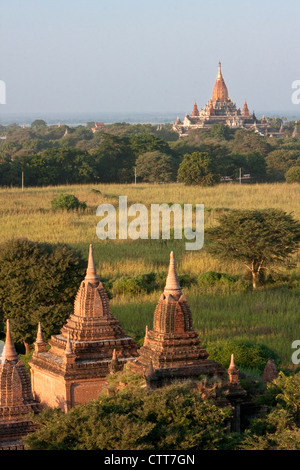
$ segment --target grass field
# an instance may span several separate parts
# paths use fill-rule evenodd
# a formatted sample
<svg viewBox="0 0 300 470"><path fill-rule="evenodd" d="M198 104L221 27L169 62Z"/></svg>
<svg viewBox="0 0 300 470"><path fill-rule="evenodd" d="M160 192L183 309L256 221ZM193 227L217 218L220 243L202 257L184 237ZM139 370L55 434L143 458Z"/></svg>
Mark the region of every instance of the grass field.
<svg viewBox="0 0 300 470"><path fill-rule="evenodd" d="M244 268L236 263L222 263L208 255L205 249L193 252L185 250L185 240L98 240L95 228L100 218L96 216L96 207L104 202L118 206L118 196L127 196L129 205L140 202L149 207L155 203L205 204L205 228L215 225L219 214L228 209L256 209L275 208L282 209L300 219L299 184L277 184L245 185L221 185L210 188L186 187L180 184L150 185L146 184L130 185L89 185L19 189L13 188L0 190L1 242L16 238L25 237L34 241L53 243L64 243L79 251L83 258L87 259L88 245L92 242L97 270L102 280L167 270L170 250L174 251L177 263L177 269L180 274L188 273L196 276L207 271L224 272L231 275L244 275ZM281 282L261 288L254 292L228 286L193 286L185 291L193 313L194 323L204 343L209 344L225 337L239 337L263 343L278 353L285 367L291 366L291 342L300 337L299 306L299 252L295 259L298 265L289 275L289 283ZM127 332L139 340L143 337L146 323L151 328L154 309L160 293L153 292L135 297L118 296L112 299L111 308ZM51 201L58 193L72 193L87 204L86 212L54 212L51 208Z"/></svg>

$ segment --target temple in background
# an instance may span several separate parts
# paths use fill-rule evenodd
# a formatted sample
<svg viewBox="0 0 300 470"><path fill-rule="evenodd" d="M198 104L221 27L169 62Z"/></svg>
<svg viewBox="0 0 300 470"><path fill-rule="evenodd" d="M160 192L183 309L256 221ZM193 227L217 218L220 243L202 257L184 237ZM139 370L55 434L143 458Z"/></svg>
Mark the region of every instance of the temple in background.
<svg viewBox="0 0 300 470"><path fill-rule="evenodd" d="M221 69L221 62L219 62L218 73L213 90L211 99L207 103L204 108L199 110L195 101L191 114L187 113L183 121L178 117L173 125L173 129L182 137L187 136L191 130L195 129L204 128L210 129L213 124L222 124L232 128L242 128L252 130L257 133L269 136L275 134L268 128L268 124L264 116L259 121L256 117L254 112L250 113L246 99L241 111L229 97L228 91Z"/></svg>

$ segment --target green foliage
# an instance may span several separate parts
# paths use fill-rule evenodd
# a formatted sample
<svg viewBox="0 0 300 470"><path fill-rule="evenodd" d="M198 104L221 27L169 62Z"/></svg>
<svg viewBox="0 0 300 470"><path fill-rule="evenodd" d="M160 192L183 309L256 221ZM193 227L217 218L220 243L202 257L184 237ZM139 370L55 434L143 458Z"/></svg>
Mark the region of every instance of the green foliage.
<svg viewBox="0 0 300 470"><path fill-rule="evenodd" d="M198 277L198 283L212 285L218 282L222 282L230 284L234 283L239 279L238 276L233 277L225 273L220 273L212 271L207 271L209 272L201 273Z"/></svg>
<svg viewBox="0 0 300 470"><path fill-rule="evenodd" d="M156 277L155 273L149 273L145 274L141 274L134 277L123 277L116 279L113 283L112 291L114 295L124 295L128 294L131 295L135 295L139 294L143 292L147 292L148 293L154 290L157 286Z"/></svg>
<svg viewBox="0 0 300 470"><path fill-rule="evenodd" d="M265 138L253 132L248 131L243 129L237 129L234 134L233 138L229 143L229 147L232 153L243 154L247 154L258 153L265 156L271 151L271 147Z"/></svg>
<svg viewBox="0 0 300 470"><path fill-rule="evenodd" d="M62 193L57 196L53 199L51 203L53 211L54 210L65 210L69 211L74 210L85 210L87 206L85 202L80 202L77 197L71 194L66 194Z"/></svg>
<svg viewBox="0 0 300 470"><path fill-rule="evenodd" d="M238 338L234 339L227 338L227 339L217 341L208 345L207 348L210 354L209 358L217 362L221 363L223 367L228 368L230 361L231 354L234 354L236 366L240 369L256 369L262 372L268 360L271 359L278 363L279 361L278 355L273 351L264 345L256 343L255 342Z"/></svg>
<svg viewBox="0 0 300 470"><path fill-rule="evenodd" d="M249 430L247 430L239 447L243 450L300 450L300 373L288 376L281 372L278 378L269 385L265 395L269 396L273 394L273 401L269 406L269 410L266 416L254 419Z"/></svg>
<svg viewBox="0 0 300 470"><path fill-rule="evenodd" d="M285 178L288 183L300 183L300 165L296 166L294 166L289 169L285 174Z"/></svg>
<svg viewBox="0 0 300 470"><path fill-rule="evenodd" d="M296 252L299 244L300 236L300 226L299 222L293 219L292 215L280 210L268 209L269 210L240 211L236 210L224 214L219 217L219 225L207 231L210 243L208 247L209 252L222 260L236 260L242 263L251 272L253 281L253 287L256 287L262 269L268 268L288 263L292 254Z"/></svg>
<svg viewBox="0 0 300 470"><path fill-rule="evenodd" d="M232 412L226 408L220 408L210 402L202 400L200 396L189 384L181 385L173 385L157 390L148 390L140 387L127 389L109 396L100 396L99 400L75 407L65 415L57 410L46 410L37 418L41 425L39 430L25 438L27 450L156 450L212 450L230 448L233 437L225 433L226 421Z"/></svg>
<svg viewBox="0 0 300 470"><path fill-rule="evenodd" d="M2 333L4 329L4 321L8 318L10 319L13 338L16 343L32 344L36 337L38 321L41 321L44 334L46 338L59 331L71 312L74 299L83 275L83 270L80 264L80 259L70 249L63 245L53 246L43 243L32 242L25 239L15 239L0 245L0 318Z"/></svg>
<svg viewBox="0 0 300 470"><path fill-rule="evenodd" d="M45 121L41 119L38 119L36 120L31 123L31 127L34 128L38 129L41 128L45 128L47 125Z"/></svg>
<svg viewBox="0 0 300 470"><path fill-rule="evenodd" d="M154 273L153 271L149 273L142 274L132 277L124 276L117 279L112 282L112 292L114 296L121 295L136 295L144 293L149 293L159 289L163 289L166 281L167 272ZM195 277L189 274L182 274L178 276L180 284L182 288L189 287L197 283L197 281Z"/></svg>
<svg viewBox="0 0 300 470"><path fill-rule="evenodd" d="M191 154L185 154L183 160L179 166L178 175L178 180L188 185L212 186L220 181L220 175L216 163L212 159L207 153L195 152Z"/></svg>
<svg viewBox="0 0 300 470"><path fill-rule="evenodd" d="M137 176L145 182L159 183L160 182L167 182L171 181L175 179L176 171L177 167L174 166L174 162L171 156L166 154L159 151L153 151L151 152L147 152L138 156L136 163L136 168Z"/></svg>
<svg viewBox="0 0 300 470"><path fill-rule="evenodd" d="M104 129L94 133L90 130L94 123L90 122L85 126L79 125L75 127L47 125L43 120L35 120L30 127L23 128L15 124L1 127L1 132L8 137L0 142L0 186L21 186L21 172L25 171L25 186L37 186L58 184L106 182L125 183L133 182L136 159L142 154L156 152L172 157L172 181L176 178L178 167L185 154L193 154L194 152L207 153L211 161L209 169L202 161L202 177L200 183L193 181L186 184L201 184L210 185L214 183L213 178L208 178L207 173L230 177L236 181L240 167L243 174L250 173L251 177L246 183L255 183L265 181L284 181L284 175L291 167L299 165L299 140L286 138L278 139L269 139L244 129L231 129L222 124L214 124L210 130L204 129L193 130L186 138L180 140L177 133L173 131L171 124L157 126L149 124L130 124L125 122L106 125ZM164 180L169 181L169 170L162 170L165 174ZM294 128L294 123L286 123L286 130ZM278 126L277 119L272 119L272 125ZM169 166L169 161L162 166Z"/></svg>
<svg viewBox="0 0 300 470"><path fill-rule="evenodd" d="M299 149L291 149L279 148L271 152L267 155L265 160L266 164L268 179L271 181L285 181L285 175L291 168L299 165L300 159L300 154Z"/></svg>

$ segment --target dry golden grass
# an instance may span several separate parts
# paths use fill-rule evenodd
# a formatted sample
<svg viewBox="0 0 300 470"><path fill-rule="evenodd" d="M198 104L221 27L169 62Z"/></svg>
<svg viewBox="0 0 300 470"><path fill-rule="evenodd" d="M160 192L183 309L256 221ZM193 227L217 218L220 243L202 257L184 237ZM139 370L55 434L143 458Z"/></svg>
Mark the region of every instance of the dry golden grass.
<svg viewBox="0 0 300 470"><path fill-rule="evenodd" d="M277 183L279 184L242 185L224 184L209 188L189 187L180 184L94 185L83 185L37 188L25 188L24 192L20 188L0 189L1 242L14 238L25 237L34 241L53 243L64 243L78 247L84 254L90 242L96 246L95 260L103 276L108 277L119 275L132 275L155 270L158 262L168 262L166 257L159 258L159 251L169 249L162 244L157 243L150 248L150 241L146 240L142 243L134 242L128 243L118 239L101 242L96 236L96 225L100 219L96 215L97 206L107 202L118 208L118 196L127 196L129 205L136 203L143 203L148 207L155 203L172 203L205 204L205 227L213 226L216 222L221 209L254 209L277 208L293 213L296 218L300 219L299 184ZM179 272L200 273L208 270L225 271L230 274L241 273L242 267L230 262L227 266L213 259L203 250L196 252L189 252L180 247L178 259ZM51 200L61 192L73 194L86 203L89 208L84 212L51 211ZM174 244L177 250L179 245Z"/></svg>

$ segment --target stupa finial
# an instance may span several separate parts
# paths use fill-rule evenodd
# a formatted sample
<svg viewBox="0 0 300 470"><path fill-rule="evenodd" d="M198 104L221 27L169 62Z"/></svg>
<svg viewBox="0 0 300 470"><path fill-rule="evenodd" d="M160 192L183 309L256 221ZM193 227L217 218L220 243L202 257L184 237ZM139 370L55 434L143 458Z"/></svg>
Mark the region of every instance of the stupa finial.
<svg viewBox="0 0 300 470"><path fill-rule="evenodd" d="M65 355L73 355L72 345L71 343L70 336L70 332L68 332L67 337L67 339L65 351Z"/></svg>
<svg viewBox="0 0 300 470"><path fill-rule="evenodd" d="M170 254L170 258L169 269L165 287L164 292L164 293L167 297L168 294L175 295L181 295L182 293L177 274L175 264L175 260L173 250Z"/></svg>
<svg viewBox="0 0 300 470"><path fill-rule="evenodd" d="M3 350L2 358L2 362L5 362L5 360L12 361L18 361L18 356L16 351L15 346L12 340L10 326L10 322L8 318L6 324L7 325L6 336L5 344Z"/></svg>
<svg viewBox="0 0 300 470"><path fill-rule="evenodd" d="M36 340L36 343L43 343L45 342L44 339L41 326L41 322L38 323L38 328Z"/></svg>
<svg viewBox="0 0 300 470"><path fill-rule="evenodd" d="M88 264L86 272L85 280L90 283L93 284L97 284L99 283L99 279L97 275L93 257L93 253L92 244L90 244L89 247L89 251Z"/></svg>

